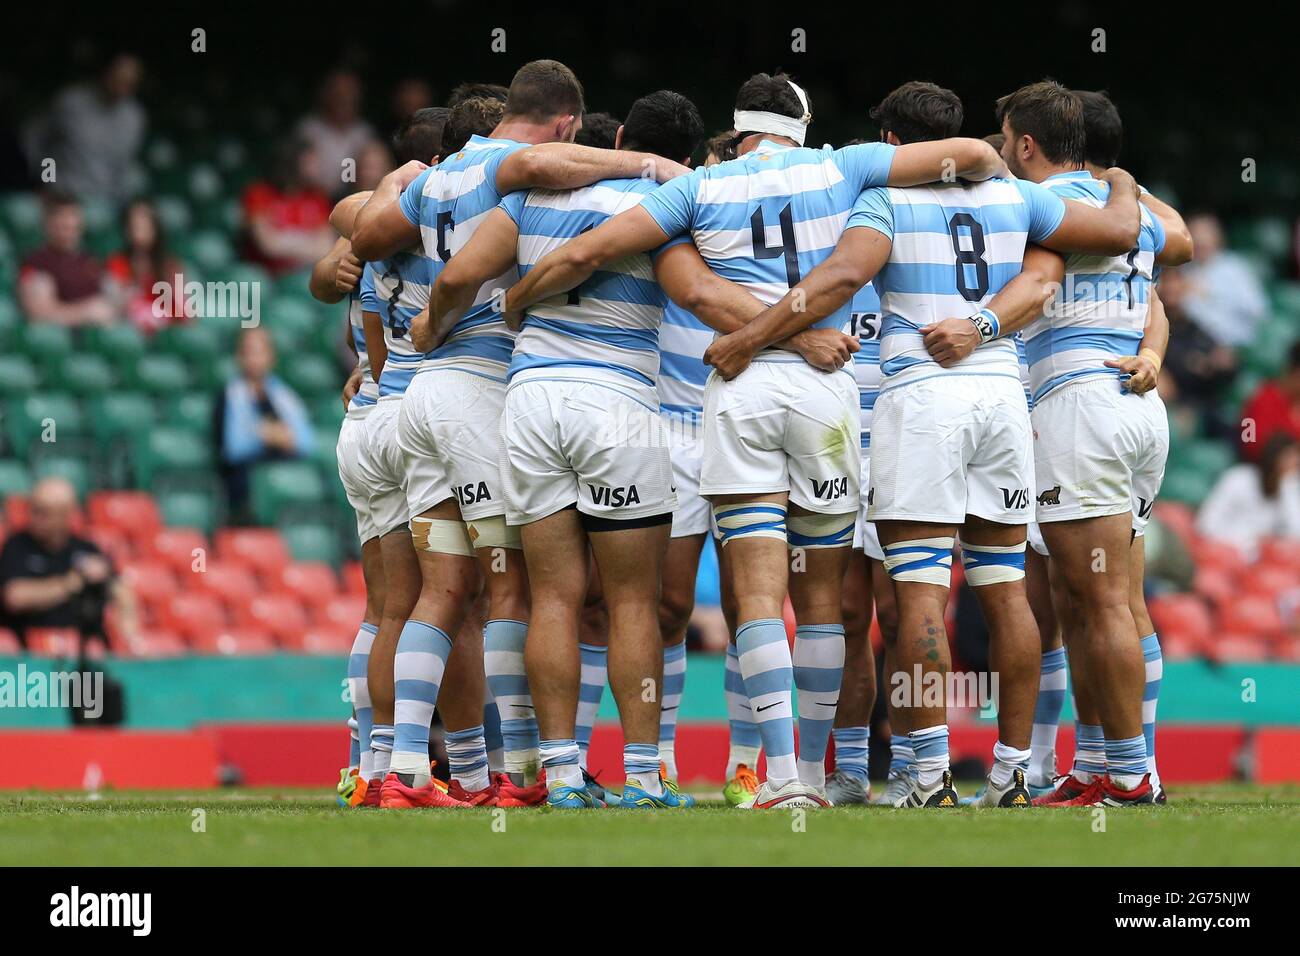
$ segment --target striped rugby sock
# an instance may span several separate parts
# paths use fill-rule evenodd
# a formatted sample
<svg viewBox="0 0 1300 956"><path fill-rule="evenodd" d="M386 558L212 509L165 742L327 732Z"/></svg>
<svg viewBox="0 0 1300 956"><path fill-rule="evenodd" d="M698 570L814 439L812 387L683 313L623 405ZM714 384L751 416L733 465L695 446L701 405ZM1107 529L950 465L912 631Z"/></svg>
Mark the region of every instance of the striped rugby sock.
<svg viewBox="0 0 1300 956"><path fill-rule="evenodd" d="M685 641L679 644L665 647L663 653L663 690L662 694L659 743L660 760L665 764L667 777L671 780L677 780L677 768L675 760L675 742L678 714L685 684L687 661Z"/></svg>
<svg viewBox="0 0 1300 956"><path fill-rule="evenodd" d="M579 749L581 768L586 770L590 742L600 703L607 680L607 648L580 643L581 679L576 717L576 742Z"/></svg>
<svg viewBox="0 0 1300 956"><path fill-rule="evenodd" d="M792 659L794 684L797 690L799 739L797 768L800 780L807 785L820 789L825 787L825 758L840 692L845 655L844 628L839 624L798 625Z"/></svg>
<svg viewBox="0 0 1300 956"><path fill-rule="evenodd" d="M443 630L424 622L409 620L403 627L394 658L395 732L391 768L392 772L412 775L416 788L428 784L430 777L429 732L447 659L451 649L451 639Z"/></svg>
<svg viewBox="0 0 1300 956"><path fill-rule="evenodd" d="M774 790L798 779L795 754L794 725L791 697L793 678L793 665L784 623L781 619L760 619L742 624L737 630L736 639L741 675L754 712L767 761L767 781Z"/></svg>
<svg viewBox="0 0 1300 956"><path fill-rule="evenodd" d="M1066 655L1064 646L1042 653L1039 688L1031 736L1031 755L1028 773L1028 782L1035 786L1049 786L1056 774L1056 743L1067 684Z"/></svg>
<svg viewBox="0 0 1300 956"><path fill-rule="evenodd" d="M744 682L740 672L738 652L734 643L729 643L726 655L724 683L724 692L728 714L729 734L729 751L725 779L730 780L735 776L738 766L744 765L755 771L761 747L761 740L758 727L749 698L744 687Z"/></svg>

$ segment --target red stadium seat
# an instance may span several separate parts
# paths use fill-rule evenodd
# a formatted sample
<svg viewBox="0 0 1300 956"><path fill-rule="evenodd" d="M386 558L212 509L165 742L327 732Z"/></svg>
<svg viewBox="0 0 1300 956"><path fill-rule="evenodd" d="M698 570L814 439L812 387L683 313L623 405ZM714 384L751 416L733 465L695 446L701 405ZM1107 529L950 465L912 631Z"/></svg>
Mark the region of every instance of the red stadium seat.
<svg viewBox="0 0 1300 956"><path fill-rule="evenodd" d="M121 567L121 576L128 583L137 599L149 606L160 605L169 600L178 590L177 579L170 564L156 557L130 560Z"/></svg>
<svg viewBox="0 0 1300 956"><path fill-rule="evenodd" d="M1178 536L1184 544L1189 546L1196 536L1195 527L1195 514L1192 508L1182 502L1160 501L1154 506L1154 516Z"/></svg>
<svg viewBox="0 0 1300 956"><path fill-rule="evenodd" d="M1179 632L1161 633L1159 640L1163 657L1167 660L1181 660L1198 659L1205 656L1206 648L1202 642Z"/></svg>
<svg viewBox="0 0 1300 956"><path fill-rule="evenodd" d="M348 593L357 593L364 594L366 590L364 576L361 563L357 561L350 561L345 564L342 570L343 586Z"/></svg>
<svg viewBox="0 0 1300 956"><path fill-rule="evenodd" d="M114 646L115 653L125 656L150 659L182 656L187 653L186 644L175 633L166 630L153 629L142 632Z"/></svg>
<svg viewBox="0 0 1300 956"><path fill-rule="evenodd" d="M1253 566L1241 579L1241 586L1245 593L1265 598L1277 605L1279 598L1294 599L1293 594L1300 594L1300 578L1295 569L1267 562L1260 562Z"/></svg>
<svg viewBox="0 0 1300 956"><path fill-rule="evenodd" d="M1196 595L1174 594L1150 599L1148 609L1163 642L1166 637L1172 638L1176 637L1186 645L1204 648L1211 636L1212 630L1211 616L1204 602Z"/></svg>
<svg viewBox="0 0 1300 956"><path fill-rule="evenodd" d="M1194 587L1196 592L1208 599L1217 606L1232 598L1238 591L1232 575L1222 568L1212 567L1197 568L1194 579Z"/></svg>
<svg viewBox="0 0 1300 956"><path fill-rule="evenodd" d="M1285 637L1273 645L1274 657L1279 660L1293 663L1300 662L1300 637Z"/></svg>
<svg viewBox="0 0 1300 956"><path fill-rule="evenodd" d="M242 607L235 609L235 620L240 627L259 628L283 644L292 644L308 626L308 618L300 602L293 596L282 594L261 594Z"/></svg>
<svg viewBox="0 0 1300 956"><path fill-rule="evenodd" d="M333 569L329 565L322 562L295 562L287 564L281 569L277 579L278 589L294 595L303 603L308 606L317 601L323 601L334 596L338 590L338 579Z"/></svg>
<svg viewBox="0 0 1300 956"><path fill-rule="evenodd" d="M80 641L78 631L74 628L32 628L27 631L27 646L29 653L42 656L65 658L74 658L78 656Z"/></svg>
<svg viewBox="0 0 1300 956"><path fill-rule="evenodd" d="M1300 540L1276 538L1267 540L1262 543L1259 552L1259 563L1268 564L1291 569L1292 575L1300 575Z"/></svg>
<svg viewBox="0 0 1300 956"><path fill-rule="evenodd" d="M269 580L273 579L280 568L290 560L289 552L278 531L271 528L229 528L216 531L214 542L218 557L224 560L239 561Z"/></svg>
<svg viewBox="0 0 1300 956"><path fill-rule="evenodd" d="M87 509L92 526L106 527L138 542L148 542L162 526L161 516L155 501L146 491L100 491L90 495L87 501Z"/></svg>
<svg viewBox="0 0 1300 956"><path fill-rule="evenodd" d="M22 647L15 633L7 628L0 628L0 655L20 655L22 652Z"/></svg>
<svg viewBox="0 0 1300 956"><path fill-rule="evenodd" d="M1222 632L1215 636L1210 649L1210 656L1215 660L1229 662L1254 662L1266 660L1270 657L1269 643L1253 635L1230 632Z"/></svg>
<svg viewBox="0 0 1300 956"><path fill-rule="evenodd" d="M227 616L221 602L213 595L194 592L182 592L175 595L162 610L159 623L178 634L192 645L227 627Z"/></svg>
<svg viewBox="0 0 1300 956"><path fill-rule="evenodd" d="M1218 620L1218 628L1224 632L1233 632L1250 635L1258 639L1272 640L1283 632L1283 623L1277 605L1273 600L1255 595L1243 594L1229 601L1221 608Z"/></svg>
<svg viewBox="0 0 1300 956"><path fill-rule="evenodd" d="M133 557L136 551L134 541L115 528L92 525L85 530L84 535L109 557L114 566L119 568Z"/></svg>
<svg viewBox="0 0 1300 956"><path fill-rule="evenodd" d="M1193 558L1198 568L1213 567L1235 576L1245 569L1248 563L1240 550L1232 544L1207 538L1197 538L1192 543L1190 549Z"/></svg>
<svg viewBox="0 0 1300 956"><path fill-rule="evenodd" d="M366 603L364 595L349 594L336 596L321 602L307 604L313 611L315 620L325 627L345 631L350 628L354 634L364 616Z"/></svg>
<svg viewBox="0 0 1300 956"><path fill-rule="evenodd" d="M195 591L211 594L221 599L232 612L253 600L262 590L256 578L246 566L232 561L217 560L208 562L202 571L191 575L191 586Z"/></svg>
<svg viewBox="0 0 1300 956"><path fill-rule="evenodd" d="M307 654L340 655L349 655L355 636L355 630L345 631L327 627L312 627L298 634L295 641L284 643L285 648Z"/></svg>
<svg viewBox="0 0 1300 956"><path fill-rule="evenodd" d="M157 558L168 563L178 575L188 575L194 573L196 559L195 552L199 551L202 555L204 563L209 559L207 539L199 530L187 528L163 528L154 534L152 540L146 544L145 550Z"/></svg>
<svg viewBox="0 0 1300 956"><path fill-rule="evenodd" d="M228 656L265 654L274 653L276 649L275 641L266 631L255 628L224 628L194 643L193 650L198 653L213 654Z"/></svg>

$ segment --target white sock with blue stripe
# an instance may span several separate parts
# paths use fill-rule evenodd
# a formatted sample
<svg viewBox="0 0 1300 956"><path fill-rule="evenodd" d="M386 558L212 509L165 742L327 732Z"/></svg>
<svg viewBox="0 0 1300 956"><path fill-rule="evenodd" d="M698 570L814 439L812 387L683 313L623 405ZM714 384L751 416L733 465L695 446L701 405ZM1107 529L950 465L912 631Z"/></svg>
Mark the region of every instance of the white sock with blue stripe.
<svg viewBox="0 0 1300 956"><path fill-rule="evenodd" d="M1031 735L1031 756L1027 781L1034 786L1050 786L1056 774L1056 745L1061 714L1067 687L1066 654L1064 647L1043 652L1040 669L1040 680Z"/></svg>
<svg viewBox="0 0 1300 956"><path fill-rule="evenodd" d="M667 777L671 780L676 780L678 775L675 759L675 740L678 714L685 684L687 660L685 641L676 645L665 647L663 653L663 690L661 704L659 747L660 760L665 764Z"/></svg>
<svg viewBox="0 0 1300 956"><path fill-rule="evenodd" d="M391 765L391 772L411 775L415 787L425 786L430 778L429 732L446 663L452 644L450 637L443 630L424 622L409 620L404 626L399 639L394 659L395 733Z"/></svg>
<svg viewBox="0 0 1300 956"><path fill-rule="evenodd" d="M1107 767L1107 745L1102 727L1098 725L1086 725L1076 721L1075 728L1076 739L1072 775L1083 784L1091 783L1095 777L1105 775Z"/></svg>
<svg viewBox="0 0 1300 956"><path fill-rule="evenodd" d="M910 740L907 735L891 735L890 745L891 749L891 758L888 774L891 778L904 775L915 775L915 756Z"/></svg>
<svg viewBox="0 0 1300 956"><path fill-rule="evenodd" d="M820 789L825 787L825 758L840 692L845 655L844 628L838 624L798 625L796 632L792 661L794 684L797 690L799 739L797 770L802 783Z"/></svg>
<svg viewBox="0 0 1300 956"><path fill-rule="evenodd" d="M949 731L946 723L937 726L910 732L908 736L915 756L916 777L920 787L925 788L933 786L949 768Z"/></svg>
<svg viewBox="0 0 1300 956"><path fill-rule="evenodd" d="M624 770L629 783L638 786L652 796L661 796L663 792L660 776L660 757L658 745L652 744L626 744L624 748Z"/></svg>
<svg viewBox="0 0 1300 956"><path fill-rule="evenodd" d="M357 719L354 715L347 722L349 733L350 742L349 747L349 769L359 769L360 759L360 744L359 727Z"/></svg>
<svg viewBox="0 0 1300 956"><path fill-rule="evenodd" d="M368 659L377 629L374 625L363 623L356 634L349 658L347 673L350 695L357 723L358 743L365 741L365 747L361 748L358 761L359 777L369 780L374 778L374 755L370 745L373 726L373 713L368 686Z"/></svg>
<svg viewBox="0 0 1300 956"><path fill-rule="evenodd" d="M502 735L500 715L495 701L488 690L485 695L485 700L483 712L483 722L489 772L493 775L504 772L504 743Z"/></svg>
<svg viewBox="0 0 1300 956"><path fill-rule="evenodd" d="M1157 705L1163 672L1163 658L1157 634L1153 632L1140 640L1145 662L1145 680L1143 700L1142 725L1147 751L1147 769L1151 776L1151 785L1158 788L1160 780L1156 763L1155 734Z"/></svg>
<svg viewBox="0 0 1300 956"><path fill-rule="evenodd" d="M484 631L485 668L487 683L499 709L504 747L504 770L518 783L529 786L536 782L539 768L538 748L539 744L538 727L523 660L528 627L525 623L509 620L489 620Z"/></svg>
<svg viewBox="0 0 1300 956"><path fill-rule="evenodd" d="M586 771L590 742L600 703L607 681L608 665L608 648L579 643L581 672L578 704L576 714L576 740L579 750L581 767Z"/></svg>
<svg viewBox="0 0 1300 956"><path fill-rule="evenodd" d="M738 652L734 643L728 643L726 655L724 685L724 692L728 714L729 734L729 749L728 760L724 779L729 781L734 777L739 766L743 765L752 770L756 769L761 746L761 738L753 710L740 672Z"/></svg>
<svg viewBox="0 0 1300 956"><path fill-rule="evenodd" d="M1109 778L1113 784L1121 789L1130 790L1138 786L1147 772L1147 756L1145 736L1139 735L1128 739L1105 741L1105 756Z"/></svg>
<svg viewBox="0 0 1300 956"><path fill-rule="evenodd" d="M741 675L754 712L767 761L767 781L774 790L799 779L795 756L794 721L791 700L793 665L784 623L781 619L762 619L743 623L737 630L736 639Z"/></svg>
<svg viewBox="0 0 1300 956"><path fill-rule="evenodd" d="M370 748L372 755L372 781L381 782L389 772L394 743L394 726L374 724L372 728L370 738Z"/></svg>
<svg viewBox="0 0 1300 956"><path fill-rule="evenodd" d="M832 735L835 742L835 764L836 770L851 776L865 785L868 778L869 768L869 739L870 729L866 726L832 728Z"/></svg>
<svg viewBox="0 0 1300 956"><path fill-rule="evenodd" d="M465 730L446 733L445 746L447 752L450 776L468 792L473 793L486 789L490 785L484 727L480 725Z"/></svg>
<svg viewBox="0 0 1300 956"><path fill-rule="evenodd" d="M548 790L560 785L581 788L584 784L580 759L580 744L574 739L550 739L539 741L539 758L546 773Z"/></svg>

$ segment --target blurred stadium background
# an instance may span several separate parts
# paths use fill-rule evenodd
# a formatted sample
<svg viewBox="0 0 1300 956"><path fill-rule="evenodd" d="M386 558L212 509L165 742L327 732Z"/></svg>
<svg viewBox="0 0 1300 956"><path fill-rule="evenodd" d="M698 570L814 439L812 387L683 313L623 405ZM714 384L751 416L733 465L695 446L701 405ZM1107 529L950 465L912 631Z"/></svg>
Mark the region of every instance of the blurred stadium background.
<svg viewBox="0 0 1300 956"><path fill-rule="evenodd" d="M782 16L738 17L733 6L521 13L423 1L370 11L320 10L291 19L250 4L205 9L183 21L174 13L25 12L0 74L0 532L8 540L28 528L31 490L46 476L67 478L79 496L72 528L111 558L124 600L108 602L105 645L90 645L124 700L119 727L72 729L64 709L0 706L0 787L203 786L222 780L271 785L328 785L345 755L343 663L364 604L353 522L335 471L340 388L352 361L343 346L345 309L311 299L303 266L319 253L329 201L385 172L384 138L407 111L441 103L460 80L506 83L517 65L543 55L567 61L586 84L590 109L621 115L637 94L668 86L695 98L711 130L727 127L735 86L753 71L786 68L811 92L816 143L875 136L865 110L904 79L934 79L964 96L969 135L994 133L993 100L1047 74L1077 88L1109 89L1126 121L1125 167L1196 220L1203 254L1221 225L1225 248L1164 285L1175 342L1162 379L1174 437L1166 481L1148 538L1148 588L1167 661L1160 705L1161 770L1167 781L1300 780L1300 470L1294 445L1259 463L1263 440L1241 444L1243 416L1300 436L1300 374L1287 357L1300 332L1297 244L1300 131L1273 76L1295 54L1254 25L1196 13L1177 21L1096 15L1079 3L1001 11L994 17L795 11ZM240 319L225 308L153 309L152 282L175 275L255 291L293 427L280 456L243 470L219 422L228 384L239 377ZM720 776L726 737L715 566L705 560L677 752L685 782ZM16 628L10 614L0 632L0 674L64 668L82 643L75 626ZM983 638L955 592L950 628L958 658L974 667ZM954 725L956 755L987 753L993 725L970 713ZM607 694L591 766L616 767L617 732ZM40 295L41 275L81 297L53 304ZM357 182L338 183L338 157L357 160ZM806 52L792 51L792 30L805 30ZM1071 750L1066 713L1062 761Z"/></svg>

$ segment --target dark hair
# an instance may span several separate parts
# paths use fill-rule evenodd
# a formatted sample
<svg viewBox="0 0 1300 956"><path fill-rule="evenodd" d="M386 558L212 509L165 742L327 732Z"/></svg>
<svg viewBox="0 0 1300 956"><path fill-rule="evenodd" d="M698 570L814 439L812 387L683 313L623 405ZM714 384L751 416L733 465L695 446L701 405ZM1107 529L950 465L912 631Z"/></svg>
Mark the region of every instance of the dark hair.
<svg viewBox="0 0 1300 956"><path fill-rule="evenodd" d="M129 221L134 210L143 209L151 219L154 230L154 240L150 248L145 251L150 261L155 277L161 278L166 274L169 258L165 229L154 205L149 199L137 198L128 203L124 208L121 215L121 224L124 243L123 253L130 259L138 250L131 246L129 235Z"/></svg>
<svg viewBox="0 0 1300 956"><path fill-rule="evenodd" d="M582 124L575 138L576 144L609 149L614 149L617 131L622 121L606 112L588 112L583 115Z"/></svg>
<svg viewBox="0 0 1300 956"><path fill-rule="evenodd" d="M417 160L427 163L436 155L441 154L444 127L452 111L445 107L430 107L417 110L404 120L392 137L392 146L396 163L401 165L411 160Z"/></svg>
<svg viewBox="0 0 1300 956"><path fill-rule="evenodd" d="M506 114L536 122L544 122L558 116L567 115L579 116L585 111L583 87L573 72L566 65L554 60L537 60L526 64L517 71L510 85L506 102Z"/></svg>
<svg viewBox="0 0 1300 956"><path fill-rule="evenodd" d="M725 130L714 135L705 142L705 160L710 155L716 155L720 161L727 161L736 158L736 132L732 130Z"/></svg>
<svg viewBox="0 0 1300 956"><path fill-rule="evenodd" d="M1258 464L1261 487L1265 496L1271 499L1277 497L1280 489L1281 477L1278 466L1283 454L1296 445L1296 441L1289 433L1279 431L1273 434L1266 440L1260 453Z"/></svg>
<svg viewBox="0 0 1300 956"><path fill-rule="evenodd" d="M735 105L736 110L769 112L796 118L802 117L806 110L791 85L791 77L783 73L773 74L759 73L750 77L740 88L737 94ZM756 131L737 130L734 139L738 142ZM810 96L807 112L811 113L811 100Z"/></svg>
<svg viewBox="0 0 1300 956"><path fill-rule="evenodd" d="M52 190L42 193L41 199L42 213L47 216L62 209L71 207L80 210L82 205L73 193L61 190Z"/></svg>
<svg viewBox="0 0 1300 956"><path fill-rule="evenodd" d="M450 110L450 114L442 129L441 156L445 157L460 150L472 135L488 136L500 122L505 110L505 105L499 100L488 98L472 98L462 102Z"/></svg>
<svg viewBox="0 0 1300 956"><path fill-rule="evenodd" d="M1108 168L1117 165L1123 142L1123 129L1120 114L1106 92L1074 90L1082 105L1085 129L1085 156L1088 162L1104 168Z"/></svg>
<svg viewBox="0 0 1300 956"><path fill-rule="evenodd" d="M687 160L701 141L704 130L702 120L696 106L685 96L669 90L660 90L637 99L633 104L624 123L623 148L647 152L679 162Z"/></svg>
<svg viewBox="0 0 1300 956"><path fill-rule="evenodd" d="M924 142L948 138L959 134L963 119L963 107L960 98L951 91L928 82L910 81L890 92L869 114L871 119L878 124L882 133L893 132L901 143Z"/></svg>
<svg viewBox="0 0 1300 956"><path fill-rule="evenodd" d="M1006 138L1003 133L998 132L984 136L982 139L1000 153L1005 144Z"/></svg>
<svg viewBox="0 0 1300 956"><path fill-rule="evenodd" d="M997 101L996 116L999 123L1007 122L1016 136L1030 135L1048 162L1082 166L1085 160L1086 135L1082 104L1076 95L1057 82L1048 79L1021 88Z"/></svg>
<svg viewBox="0 0 1300 956"><path fill-rule="evenodd" d="M1288 371L1295 372L1300 372L1300 338L1298 338L1290 344L1288 355Z"/></svg>
<svg viewBox="0 0 1300 956"><path fill-rule="evenodd" d="M482 98L497 99L504 103L507 98L508 88L500 84L473 82L462 82L452 89L446 102L447 108L453 108L468 99L475 98Z"/></svg>

